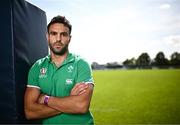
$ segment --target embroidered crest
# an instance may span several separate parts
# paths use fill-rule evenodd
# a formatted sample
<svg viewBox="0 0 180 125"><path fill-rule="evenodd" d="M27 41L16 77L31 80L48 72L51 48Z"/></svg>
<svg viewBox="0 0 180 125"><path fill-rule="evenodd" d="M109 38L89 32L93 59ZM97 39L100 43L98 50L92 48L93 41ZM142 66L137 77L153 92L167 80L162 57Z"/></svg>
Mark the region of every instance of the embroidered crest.
<svg viewBox="0 0 180 125"><path fill-rule="evenodd" d="M72 72L72 71L74 68L72 65L67 68L68 70L68 72Z"/></svg>

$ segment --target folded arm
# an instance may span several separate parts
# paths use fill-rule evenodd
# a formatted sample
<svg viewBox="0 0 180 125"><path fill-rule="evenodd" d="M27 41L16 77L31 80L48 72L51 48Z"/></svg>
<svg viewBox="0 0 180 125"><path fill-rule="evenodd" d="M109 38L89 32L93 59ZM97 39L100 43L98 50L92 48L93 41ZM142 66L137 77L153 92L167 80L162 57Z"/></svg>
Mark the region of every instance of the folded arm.
<svg viewBox="0 0 180 125"><path fill-rule="evenodd" d="M34 119L45 118L50 117L61 113L63 112L55 108L45 105L44 104L44 99L45 95L40 93L40 90L37 88L31 87L27 87L24 98L24 104L25 114L27 119ZM89 86L82 83L78 83L80 84L76 84L71 91L69 98L70 97L77 96L81 96L85 94L88 89L87 89L88 87ZM56 97L51 97L51 99L54 98ZM67 98L66 96L65 98Z"/></svg>
<svg viewBox="0 0 180 125"><path fill-rule="evenodd" d="M61 112L57 110L42 104L40 104L38 103L38 99L40 95L40 90L37 88L31 87L27 87L24 98L24 104L25 114L27 119L34 119L45 118L56 115L61 113Z"/></svg>
<svg viewBox="0 0 180 125"><path fill-rule="evenodd" d="M60 98L62 97L55 97L51 96L49 99L48 104L48 106L61 112L67 113L76 114L86 113L89 109L91 99L93 91L93 89L94 85L92 84L87 84L87 89L86 87L85 92L83 89L83 94L76 95L72 95L67 97ZM80 90L80 88L77 88L77 90Z"/></svg>

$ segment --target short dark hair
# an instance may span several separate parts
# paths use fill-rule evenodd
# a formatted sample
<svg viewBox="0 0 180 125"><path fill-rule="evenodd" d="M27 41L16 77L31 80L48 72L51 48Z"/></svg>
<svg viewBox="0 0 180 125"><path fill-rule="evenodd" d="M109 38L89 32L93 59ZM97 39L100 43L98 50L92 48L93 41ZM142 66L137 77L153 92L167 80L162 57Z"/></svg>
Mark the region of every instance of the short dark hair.
<svg viewBox="0 0 180 125"><path fill-rule="evenodd" d="M59 15L53 18L52 19L48 25L47 27L48 33L49 31L50 24L51 25L55 23L60 23L65 24L63 25L69 28L69 32L71 35L72 26L69 21L64 17L66 16L61 16Z"/></svg>

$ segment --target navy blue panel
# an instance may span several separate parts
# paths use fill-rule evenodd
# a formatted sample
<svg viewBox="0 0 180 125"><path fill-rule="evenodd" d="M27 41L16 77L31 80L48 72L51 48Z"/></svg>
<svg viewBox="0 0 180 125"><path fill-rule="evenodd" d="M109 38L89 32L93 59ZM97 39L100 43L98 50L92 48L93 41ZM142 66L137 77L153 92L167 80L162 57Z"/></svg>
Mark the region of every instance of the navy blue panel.
<svg viewBox="0 0 180 125"><path fill-rule="evenodd" d="M28 71L31 65L38 59L48 54L48 51L46 39L45 33L46 35L46 17L45 12L44 12L31 4L27 2L21 1L22 2L16 1L15 0L14 11L14 31L15 51L15 59L16 87L17 110L18 121L23 122L24 122L23 97L25 89L27 82L27 77Z"/></svg>
<svg viewBox="0 0 180 125"><path fill-rule="evenodd" d="M41 10L33 5L23 0L0 0L0 14L1 18L0 23L0 60L1 58L0 70L0 123L34 123L34 121L29 121L25 119L24 110L24 106L23 101L25 89L26 88L28 71L31 65L38 59L48 54L48 50L46 38L45 36L46 32L46 17L45 12Z"/></svg>
<svg viewBox="0 0 180 125"><path fill-rule="evenodd" d="M23 100L25 89L26 88L28 71L31 65L38 59L48 54L48 50L46 38L46 17L45 12L36 7L29 3L24 1L14 1L14 23L13 21L14 27L14 36L15 56L15 70L16 78L15 76L16 86L16 95L18 123L22 123L26 122L25 120L23 106Z"/></svg>
<svg viewBox="0 0 180 125"><path fill-rule="evenodd" d="M14 56L13 47L13 38L12 33L13 35L12 28L12 17L11 19L12 11L12 5L11 0L1 0L0 3L0 17L1 15L0 26L1 30L0 31L0 63L0 87L1 85L0 94L0 123L14 123L16 119L15 114L16 110L15 99L15 91L14 86L15 88L14 73L14 64L13 60Z"/></svg>

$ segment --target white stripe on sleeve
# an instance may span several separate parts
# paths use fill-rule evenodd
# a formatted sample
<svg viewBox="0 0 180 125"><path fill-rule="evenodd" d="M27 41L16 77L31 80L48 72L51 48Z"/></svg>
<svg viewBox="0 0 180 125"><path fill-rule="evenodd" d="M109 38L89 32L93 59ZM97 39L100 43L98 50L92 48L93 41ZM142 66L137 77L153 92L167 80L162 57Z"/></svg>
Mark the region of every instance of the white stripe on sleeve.
<svg viewBox="0 0 180 125"><path fill-rule="evenodd" d="M27 85L27 87L31 87L35 88L40 89L40 87L32 85Z"/></svg>

